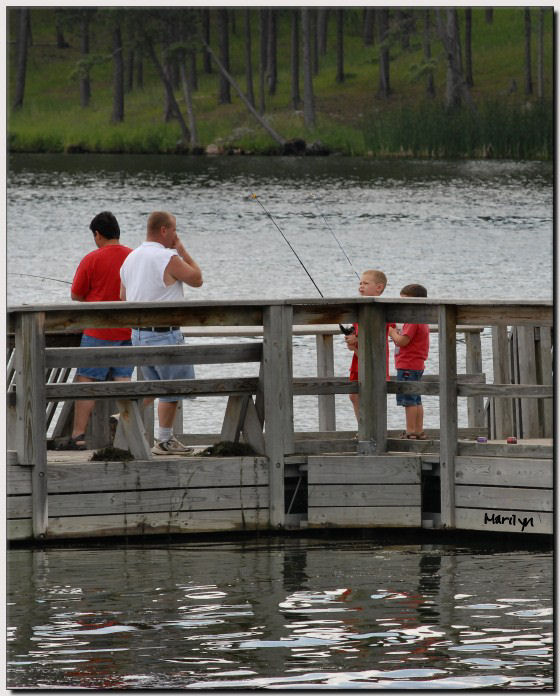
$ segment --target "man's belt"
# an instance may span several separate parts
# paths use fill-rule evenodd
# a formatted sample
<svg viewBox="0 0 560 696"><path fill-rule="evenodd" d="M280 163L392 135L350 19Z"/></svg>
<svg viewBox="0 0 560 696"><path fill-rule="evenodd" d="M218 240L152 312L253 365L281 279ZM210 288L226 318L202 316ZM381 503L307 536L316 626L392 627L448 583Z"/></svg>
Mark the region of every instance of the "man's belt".
<svg viewBox="0 0 560 696"><path fill-rule="evenodd" d="M179 330L181 328L178 326L167 326L165 327L138 327L137 330L141 331L162 332L167 332Z"/></svg>

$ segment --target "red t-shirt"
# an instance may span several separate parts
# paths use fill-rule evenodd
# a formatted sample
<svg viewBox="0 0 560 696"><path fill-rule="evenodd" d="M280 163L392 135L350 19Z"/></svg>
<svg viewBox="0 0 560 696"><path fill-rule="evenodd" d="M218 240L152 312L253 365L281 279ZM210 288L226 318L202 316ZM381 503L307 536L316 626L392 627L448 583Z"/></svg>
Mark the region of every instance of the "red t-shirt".
<svg viewBox="0 0 560 696"><path fill-rule="evenodd" d="M358 355L354 352L352 359L350 370L350 381L358 381ZM389 355L388 332L390 327L395 327L395 323L390 323L386 325L386 376L387 382L389 379ZM358 324L354 322L353 327L354 325L355 334L358 335Z"/></svg>
<svg viewBox="0 0 560 696"><path fill-rule="evenodd" d="M428 355L429 349L429 325L425 324L404 324L400 334L410 336L410 341L407 346L395 346L395 368L400 369L424 370L425 366L425 361Z"/></svg>
<svg viewBox="0 0 560 696"><path fill-rule="evenodd" d="M83 297L85 302L114 301L120 300L120 268L124 260L133 249L120 244L109 244L95 250L86 255L79 264L74 277L71 289L72 293ZM131 336L131 328L89 328L84 330L84 334L106 340L128 340Z"/></svg>

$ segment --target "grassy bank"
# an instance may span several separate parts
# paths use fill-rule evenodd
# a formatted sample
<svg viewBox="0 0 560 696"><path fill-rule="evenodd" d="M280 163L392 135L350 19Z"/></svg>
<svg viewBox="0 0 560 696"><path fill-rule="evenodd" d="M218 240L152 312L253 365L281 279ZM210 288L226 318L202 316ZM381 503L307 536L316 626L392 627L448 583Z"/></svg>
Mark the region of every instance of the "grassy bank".
<svg viewBox="0 0 560 696"><path fill-rule="evenodd" d="M334 19L329 24L328 53L321 58L319 74L315 76L316 126L312 131L305 129L302 112L290 107L289 50L279 50L278 83L275 95L266 95L266 118L282 137L323 143L328 150L349 155L439 157L553 158L552 60L552 13L548 13L545 22L545 98L541 101L524 93L524 57L523 8L495 8L493 24L486 23L483 8L473 10L473 96L476 112L464 108L450 114L443 108L446 68L441 42L433 38L435 99L426 97L425 79L413 79L422 57L421 34L412 37L410 48L404 50L397 40L391 48L391 95L387 100L376 97L379 76L378 47L364 47L359 11L348 12L345 28L345 83L335 84ZM55 44L54 12L46 9L32 9L33 44L29 54L24 108L8 112L8 141L11 152L85 152L167 153L185 151L177 121L163 122L163 88L149 63L145 62L144 88L135 88L125 96L125 122L111 125L112 70L107 37L99 28L92 38L92 50L107 57L92 69L92 99L89 108L80 108L78 79L72 77L80 57L78 36L69 29L64 33L71 47L59 50ZM198 88L193 97L201 148L214 144L219 151L270 154L278 152L278 146L256 121L233 91L231 104L218 105L216 71L210 75L202 73L199 60ZM242 19L237 20L237 33L231 36L231 69L235 79L245 88ZM289 47L289 19L286 12L279 18L279 47ZM11 40L8 105L13 102L15 42ZM258 66L258 26L255 12L253 31L254 67ZM536 75L536 40L533 36L533 71ZM11 11L11 37L15 37L15 11ZM181 90L175 94L185 114Z"/></svg>

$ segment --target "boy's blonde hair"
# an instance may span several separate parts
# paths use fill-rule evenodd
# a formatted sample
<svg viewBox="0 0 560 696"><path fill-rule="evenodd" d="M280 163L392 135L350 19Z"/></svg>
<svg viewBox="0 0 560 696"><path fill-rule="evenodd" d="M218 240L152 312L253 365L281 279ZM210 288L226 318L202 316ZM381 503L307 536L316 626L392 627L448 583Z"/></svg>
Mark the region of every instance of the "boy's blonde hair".
<svg viewBox="0 0 560 696"><path fill-rule="evenodd" d="M387 278L384 272L374 269L370 269L363 271L362 276L366 276L373 282L377 284L382 284L385 289L387 282Z"/></svg>

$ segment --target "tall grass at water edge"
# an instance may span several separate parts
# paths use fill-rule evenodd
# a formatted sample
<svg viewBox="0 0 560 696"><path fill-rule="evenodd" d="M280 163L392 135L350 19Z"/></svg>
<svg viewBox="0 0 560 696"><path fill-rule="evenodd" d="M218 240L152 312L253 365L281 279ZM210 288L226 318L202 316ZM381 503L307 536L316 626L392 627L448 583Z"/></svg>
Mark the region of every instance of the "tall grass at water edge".
<svg viewBox="0 0 560 696"><path fill-rule="evenodd" d="M425 103L416 107L407 106L372 121L363 131L365 147L372 155L387 155L398 152L403 156L450 158L467 158L490 157L513 159L551 159L554 150L553 133L553 109L551 103L546 101L534 104L523 104L486 101L475 110L465 107L452 111L445 110L441 105Z"/></svg>

